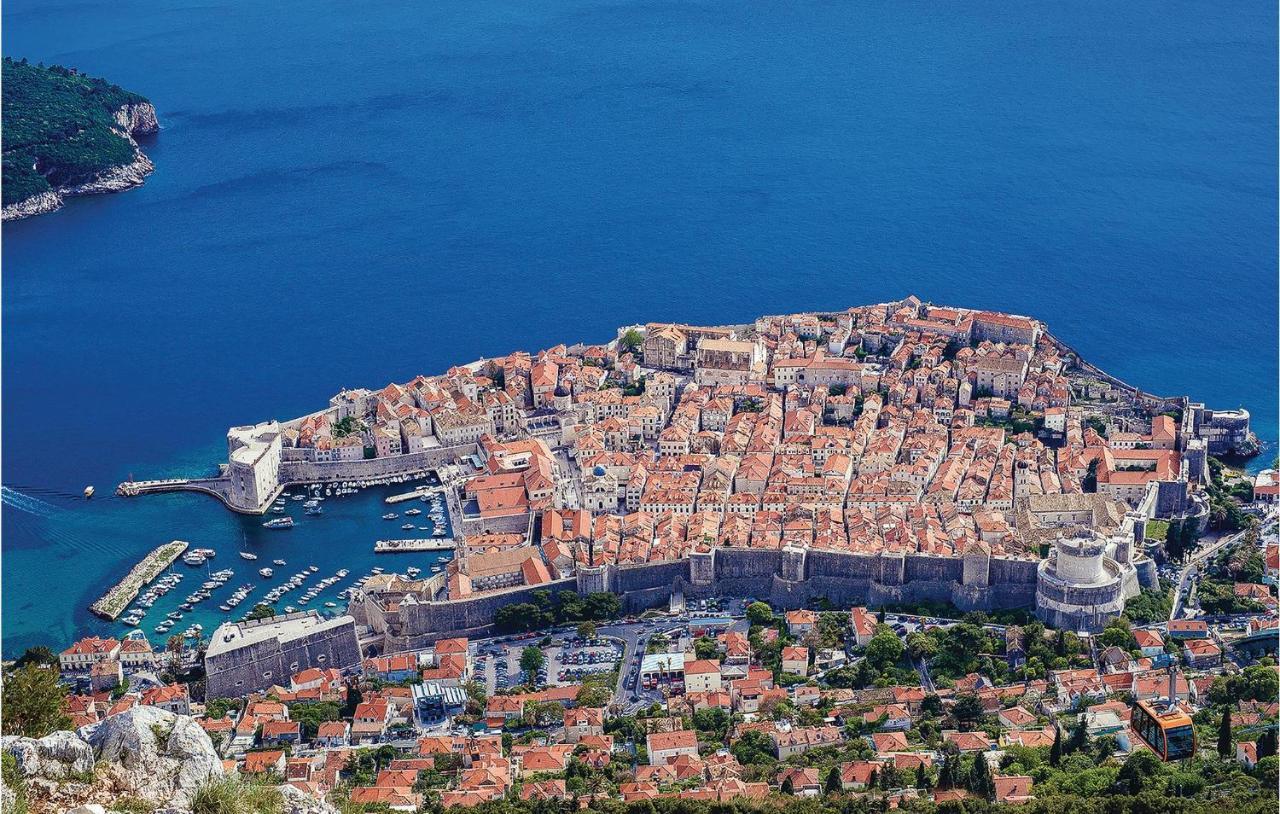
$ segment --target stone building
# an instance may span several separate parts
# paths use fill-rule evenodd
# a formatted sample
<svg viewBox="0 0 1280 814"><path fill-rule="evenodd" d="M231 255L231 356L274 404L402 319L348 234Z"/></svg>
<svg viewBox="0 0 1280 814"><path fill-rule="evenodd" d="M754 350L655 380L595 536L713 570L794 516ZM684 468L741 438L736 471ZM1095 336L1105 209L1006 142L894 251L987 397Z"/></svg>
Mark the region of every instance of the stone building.
<svg viewBox="0 0 1280 814"><path fill-rule="evenodd" d="M312 610L252 621L223 623L214 633L205 656L207 681L206 698L241 697L286 681L301 670L312 667L346 671L360 666L361 656L353 618L349 615L326 620Z"/></svg>
<svg viewBox="0 0 1280 814"><path fill-rule="evenodd" d="M233 427L227 432L228 462L226 474L230 483L228 499L233 508L260 512L272 501L279 490L279 471L282 454L282 447L279 423L273 420L250 426Z"/></svg>

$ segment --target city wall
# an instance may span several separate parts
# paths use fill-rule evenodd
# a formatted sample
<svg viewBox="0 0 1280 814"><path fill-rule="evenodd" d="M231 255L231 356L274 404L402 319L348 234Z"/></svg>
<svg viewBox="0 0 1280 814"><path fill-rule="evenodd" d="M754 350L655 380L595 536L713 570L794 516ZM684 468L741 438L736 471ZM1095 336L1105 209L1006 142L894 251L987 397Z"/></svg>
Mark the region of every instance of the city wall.
<svg viewBox="0 0 1280 814"><path fill-rule="evenodd" d="M454 462L459 459L476 453L479 447L474 443L434 448L403 455L354 461L341 461L319 462L299 460L282 460L279 470L280 483L319 483L340 481L367 480L406 474L417 474Z"/></svg>

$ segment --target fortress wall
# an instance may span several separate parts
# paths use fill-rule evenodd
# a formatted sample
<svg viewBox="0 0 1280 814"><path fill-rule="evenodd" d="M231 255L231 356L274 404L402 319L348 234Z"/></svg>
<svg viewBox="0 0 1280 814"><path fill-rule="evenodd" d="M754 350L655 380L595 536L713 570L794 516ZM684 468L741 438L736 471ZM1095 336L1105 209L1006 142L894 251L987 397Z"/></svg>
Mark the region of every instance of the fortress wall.
<svg viewBox="0 0 1280 814"><path fill-rule="evenodd" d="M1017 560L992 557L990 561L990 582L993 588L1001 586L1030 586L1033 592L1036 583L1039 560Z"/></svg>
<svg viewBox="0 0 1280 814"><path fill-rule="evenodd" d="M576 579L570 578L534 586L527 586L479 595L465 599L400 606L400 630L391 630L392 635L402 635L413 641L415 647L427 646L439 639L463 635L470 636L491 635L493 631L493 619L499 609L509 604L531 602L534 591L547 590L553 594L565 590L576 592Z"/></svg>
<svg viewBox="0 0 1280 814"><path fill-rule="evenodd" d="M434 448L408 454L355 461L337 461L323 462L284 460L280 464L278 478L281 483L309 483L369 479L416 472L436 468L477 452L479 447L474 443Z"/></svg>

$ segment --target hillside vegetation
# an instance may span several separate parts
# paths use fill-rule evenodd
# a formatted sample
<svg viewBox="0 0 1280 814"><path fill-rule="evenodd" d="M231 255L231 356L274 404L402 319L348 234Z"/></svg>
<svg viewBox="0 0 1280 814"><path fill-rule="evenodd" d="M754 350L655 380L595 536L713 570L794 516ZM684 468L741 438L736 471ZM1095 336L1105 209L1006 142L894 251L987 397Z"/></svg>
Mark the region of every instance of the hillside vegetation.
<svg viewBox="0 0 1280 814"><path fill-rule="evenodd" d="M86 182L105 169L133 162L135 155L132 142L120 133L113 114L124 105L144 103L148 100L99 78L88 77L61 66L39 66L5 57L3 61L3 202L6 206L57 187Z"/></svg>

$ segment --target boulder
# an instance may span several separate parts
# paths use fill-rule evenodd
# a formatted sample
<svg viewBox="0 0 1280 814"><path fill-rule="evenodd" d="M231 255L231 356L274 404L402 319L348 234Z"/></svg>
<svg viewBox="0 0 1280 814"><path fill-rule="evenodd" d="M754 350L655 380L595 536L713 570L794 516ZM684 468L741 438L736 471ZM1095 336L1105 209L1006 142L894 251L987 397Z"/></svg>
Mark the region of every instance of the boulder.
<svg viewBox="0 0 1280 814"><path fill-rule="evenodd" d="M101 804L93 803L83 804L65 812L65 814L106 814L106 810Z"/></svg>
<svg viewBox="0 0 1280 814"><path fill-rule="evenodd" d="M94 767L94 753L89 744L70 731L58 731L38 740L24 737L7 736L0 740L0 748L14 756L19 770L25 778L42 778L52 780L60 780L78 776L83 778L92 774Z"/></svg>
<svg viewBox="0 0 1280 814"><path fill-rule="evenodd" d="M138 706L84 729L89 743L114 785L128 789L135 795L150 802L177 808L189 808L191 798L197 788L210 779L224 774L222 763L209 737L194 719L149 706Z"/></svg>
<svg viewBox="0 0 1280 814"><path fill-rule="evenodd" d="M284 803L283 810L284 814L338 814L337 808L326 802L318 800L293 786L286 784L280 787Z"/></svg>

